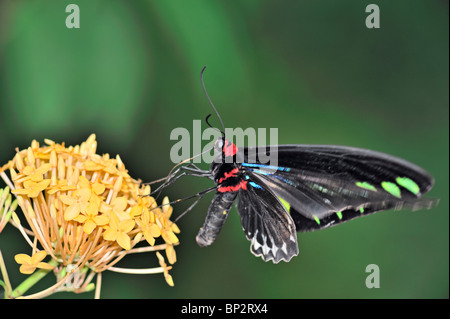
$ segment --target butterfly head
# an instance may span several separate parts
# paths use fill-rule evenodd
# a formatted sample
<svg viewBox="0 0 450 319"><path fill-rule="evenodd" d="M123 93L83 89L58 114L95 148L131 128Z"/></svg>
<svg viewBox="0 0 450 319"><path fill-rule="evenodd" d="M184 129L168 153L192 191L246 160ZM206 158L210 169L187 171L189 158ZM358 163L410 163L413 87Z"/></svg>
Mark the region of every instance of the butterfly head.
<svg viewBox="0 0 450 319"><path fill-rule="evenodd" d="M220 177L222 177L224 171L228 171L237 167L236 160L236 156L238 152L238 149L235 144L229 141L222 136L215 141L214 148L215 156L211 164L210 169L212 173L216 178L216 183Z"/></svg>
<svg viewBox="0 0 450 319"><path fill-rule="evenodd" d="M214 145L214 148L217 153L222 155L222 158L233 156L238 152L238 149L236 145L230 141L229 141L223 136L217 139Z"/></svg>

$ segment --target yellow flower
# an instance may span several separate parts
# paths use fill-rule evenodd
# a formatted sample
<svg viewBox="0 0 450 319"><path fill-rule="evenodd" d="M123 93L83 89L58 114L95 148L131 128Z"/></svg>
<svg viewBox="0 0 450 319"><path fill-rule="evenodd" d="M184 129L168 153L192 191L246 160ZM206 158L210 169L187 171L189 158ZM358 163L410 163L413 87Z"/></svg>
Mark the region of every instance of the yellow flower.
<svg viewBox="0 0 450 319"><path fill-rule="evenodd" d="M23 184L24 188L22 189L18 189L10 191L14 194L19 195L26 195L31 198L36 198L39 194L40 193L47 188L51 181L50 179L46 179L39 182L35 182L30 180L25 181Z"/></svg>
<svg viewBox="0 0 450 319"><path fill-rule="evenodd" d="M171 266L167 266L162 255L158 252L156 252L157 257L159 261L160 265L164 270L164 276L166 281L169 286L174 286L173 278L172 277L168 272L171 268Z"/></svg>
<svg viewBox="0 0 450 319"><path fill-rule="evenodd" d="M91 191L86 188L81 188L75 192L74 197L65 195L61 195L60 198L63 203L68 206L65 210L64 215L64 219L67 221L74 219L83 211L84 211L89 203L88 202L91 196Z"/></svg>
<svg viewBox="0 0 450 319"><path fill-rule="evenodd" d="M105 185L98 182L92 183L86 178L84 176L80 176L79 179L79 185L83 188L89 189L91 191L91 195L89 201L94 202L95 202L99 207L100 203L103 199L100 195L104 193L105 189Z"/></svg>
<svg viewBox="0 0 450 319"><path fill-rule="evenodd" d="M36 268L52 270L54 267L42 261L47 255L48 254L44 251L40 251L31 256L31 257L25 254L19 254L15 255L15 261L19 264L21 264L20 268L20 272L24 274L30 274L34 272Z"/></svg>
<svg viewBox="0 0 450 319"><path fill-rule="evenodd" d="M23 169L22 174L17 175L15 182L23 182L29 180L33 181L34 182L39 182L43 180L43 174L47 173L51 168L53 166L50 164L45 164L37 168L37 169L31 166L27 166Z"/></svg>
<svg viewBox="0 0 450 319"><path fill-rule="evenodd" d="M179 244L175 233L179 233L179 229L170 219L172 209L167 198L164 199L164 205L160 208L151 194L150 185L141 185L139 180L132 178L119 156L112 158L108 154L100 155L96 154L97 144L94 133L87 140L79 145L69 146L49 140L44 140L46 144L41 146L34 140L29 148L18 151L12 160L0 167L0 176L13 191L17 197L15 213L11 213L15 224L35 252L38 244L52 257L52 263L58 263L55 273L70 266L80 270L87 267L94 273L100 273L106 270L116 271L114 265L130 252L143 252L165 250L169 263L173 264L176 260L174 245ZM31 272L37 268L45 268L47 264L43 262L44 251L31 256L19 254L16 259L21 265L21 272ZM73 274L81 282L87 277L90 281L93 276L87 276L82 271ZM167 272L172 267L165 265L165 277L169 284L174 284ZM0 231L5 223L0 217ZM4 220L13 222L3 214ZM148 243L147 247L142 247L141 243ZM36 241L29 239L30 234ZM19 219L20 213L23 218Z"/></svg>
<svg viewBox="0 0 450 319"><path fill-rule="evenodd" d="M162 209L164 213L167 220L170 219L171 215L173 211L173 207L170 205L169 204L170 202L167 196L165 197L164 198L162 204Z"/></svg>
<svg viewBox="0 0 450 319"><path fill-rule="evenodd" d="M159 216L157 223L161 224L161 235L165 242L169 244L177 244L179 241L178 237L174 234L180 232L179 229L176 224L171 221L167 220L162 216Z"/></svg>
<svg viewBox="0 0 450 319"><path fill-rule="evenodd" d="M116 197L116 198L112 200L111 205L102 205L101 209L100 210L105 213L107 214L111 214L113 212L121 221L124 220L131 219L130 214L126 212L126 208L128 204L126 198L122 196L120 197Z"/></svg>
<svg viewBox="0 0 450 319"><path fill-rule="evenodd" d="M65 147L64 143L60 144L57 143L52 140L48 139L44 139L44 141L48 146L49 147L39 149L38 146L39 146L38 142L34 141L37 146L38 155L47 154L51 152L52 151L60 152L64 152L68 150Z"/></svg>
<svg viewBox="0 0 450 319"><path fill-rule="evenodd" d="M92 233L96 226L102 226L108 224L108 217L105 215L98 215L98 207L96 203L90 202L87 206L85 210L80 213L74 220L75 220L83 224L83 231L88 234Z"/></svg>
<svg viewBox="0 0 450 319"><path fill-rule="evenodd" d="M87 160L84 164L84 166L86 171L94 171L103 170L110 174L117 174L117 170L115 162L113 160L109 159L109 155L102 157L98 155L92 157L92 160Z"/></svg>
<svg viewBox="0 0 450 319"><path fill-rule="evenodd" d="M174 248L173 245L168 244L166 248L166 255L168 259L170 264L174 264L176 261L176 253Z"/></svg>
<svg viewBox="0 0 450 319"><path fill-rule="evenodd" d="M162 214L159 208L153 210L159 212L156 222L161 230L161 235L164 240L167 244L178 244L179 240L175 233L180 233L178 226L173 222L169 220L173 210L172 206L169 205L170 202L167 196L163 199L162 210Z"/></svg>
<svg viewBox="0 0 450 319"><path fill-rule="evenodd" d="M70 190L76 190L76 185L68 185L68 181L64 179L65 180L58 180L56 184L57 185L51 185L48 190L49 195L50 194L53 194L57 192L62 192Z"/></svg>
<svg viewBox="0 0 450 319"><path fill-rule="evenodd" d="M109 241L116 241L120 246L126 250L129 250L131 247L131 241L128 233L133 229L135 225L135 221L130 219L120 220L114 212L110 214L109 226L104 233L103 238Z"/></svg>
<svg viewBox="0 0 450 319"><path fill-rule="evenodd" d="M161 234L161 230L155 222L155 217L153 213L147 210L142 214L141 219L137 219L136 221L140 227L147 242L152 246L155 244L155 238L159 237Z"/></svg>
<svg viewBox="0 0 450 319"><path fill-rule="evenodd" d="M137 200L138 204L132 207L131 212L130 210L130 215L132 218L137 217L148 211L151 209L158 207L157 206L155 199L151 196L140 195ZM160 211L159 207L157 211Z"/></svg>

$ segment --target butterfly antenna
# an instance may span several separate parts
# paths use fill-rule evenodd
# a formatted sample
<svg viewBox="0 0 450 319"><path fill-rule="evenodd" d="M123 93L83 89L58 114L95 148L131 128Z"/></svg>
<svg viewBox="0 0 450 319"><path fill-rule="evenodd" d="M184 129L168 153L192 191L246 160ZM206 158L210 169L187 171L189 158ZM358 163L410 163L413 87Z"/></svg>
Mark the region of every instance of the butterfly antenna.
<svg viewBox="0 0 450 319"><path fill-rule="evenodd" d="M221 133L223 138L225 137L225 136L224 132L219 130L218 128L214 127L209 123L209 119L212 114L208 114L208 115L205 119L205 121L209 127Z"/></svg>
<svg viewBox="0 0 450 319"><path fill-rule="evenodd" d="M208 94L204 84L203 78L203 74L206 68L206 65L202 68L200 78L202 87L207 98L210 104L214 110L219 119L223 129L221 132L224 138L225 136L225 127L221 117L213 103ZM207 120L208 119L211 114L207 116ZM208 125L212 126L207 122Z"/></svg>

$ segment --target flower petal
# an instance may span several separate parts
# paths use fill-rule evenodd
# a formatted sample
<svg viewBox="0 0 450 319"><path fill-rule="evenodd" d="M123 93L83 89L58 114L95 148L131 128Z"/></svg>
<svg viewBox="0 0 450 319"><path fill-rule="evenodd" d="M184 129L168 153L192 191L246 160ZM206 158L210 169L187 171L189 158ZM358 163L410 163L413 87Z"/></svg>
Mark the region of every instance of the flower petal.
<svg viewBox="0 0 450 319"><path fill-rule="evenodd" d="M97 182L92 185L92 189L97 195L101 195L105 190L105 185L104 185L100 183Z"/></svg>
<svg viewBox="0 0 450 319"><path fill-rule="evenodd" d="M40 167L35 170L35 174L39 174L42 175L49 171L51 169L52 165L49 163L47 163L40 166Z"/></svg>
<svg viewBox="0 0 450 319"><path fill-rule="evenodd" d="M41 262L37 264L37 266L36 264L37 268L50 270L54 268L55 267L45 262Z"/></svg>
<svg viewBox="0 0 450 319"><path fill-rule="evenodd" d="M118 230L119 228L119 223L120 221L118 217L115 213L111 213L110 216L109 224L112 229Z"/></svg>
<svg viewBox="0 0 450 319"><path fill-rule="evenodd" d="M96 224L100 226L102 226L107 224L109 220L108 216L104 215L98 215L93 218L93 219Z"/></svg>
<svg viewBox="0 0 450 319"><path fill-rule="evenodd" d="M39 194L41 191L38 189L31 189L30 191L29 189L28 195L27 193L28 197L32 198L36 198Z"/></svg>
<svg viewBox="0 0 450 319"><path fill-rule="evenodd" d="M151 212L147 211L144 211L141 216L141 220L143 224L148 224L150 219L149 214Z"/></svg>
<svg viewBox="0 0 450 319"><path fill-rule="evenodd" d="M166 255L168 260L170 264L174 264L175 263L177 259L176 260L176 255L175 250L172 245L167 245L166 250Z"/></svg>
<svg viewBox="0 0 450 319"><path fill-rule="evenodd" d="M15 260L18 264L31 264L31 257L25 254L18 254L14 256Z"/></svg>
<svg viewBox="0 0 450 319"><path fill-rule="evenodd" d="M179 232L180 234L180 229L178 227L175 223L172 223L171 228L171 229L173 232L178 234Z"/></svg>
<svg viewBox="0 0 450 319"><path fill-rule="evenodd" d="M31 189L35 187L37 184L38 183L28 180L23 183L23 187L27 189Z"/></svg>
<svg viewBox="0 0 450 319"><path fill-rule="evenodd" d="M19 269L21 273L26 274L32 274L35 270L37 268L28 264L23 264Z"/></svg>
<svg viewBox="0 0 450 319"><path fill-rule="evenodd" d="M83 227L84 232L88 234L91 234L92 232L95 228L97 226L95 222L90 219L88 220L87 220Z"/></svg>
<svg viewBox="0 0 450 319"><path fill-rule="evenodd" d="M170 206L169 204L170 202L168 197L166 195L163 199L162 204L162 209L164 213L168 213L167 212Z"/></svg>
<svg viewBox="0 0 450 319"><path fill-rule="evenodd" d="M165 272L164 276L167 284L172 287L174 286L174 282L172 277L171 275L167 273L167 275Z"/></svg>
<svg viewBox="0 0 450 319"><path fill-rule="evenodd" d="M103 201L100 204L99 211L103 213L107 213L111 211L113 209L110 206Z"/></svg>
<svg viewBox="0 0 450 319"><path fill-rule="evenodd" d="M30 175L34 173L35 171L35 169L31 166L27 166L23 169L22 173L26 175Z"/></svg>
<svg viewBox="0 0 450 319"><path fill-rule="evenodd" d="M117 238L118 232L114 229L112 228L108 228L103 234L103 238L106 240L111 241L115 241Z"/></svg>
<svg viewBox="0 0 450 319"><path fill-rule="evenodd" d="M119 232L117 236L117 241L120 246L126 250L128 250L131 248L130 237L126 234L122 232Z"/></svg>
<svg viewBox="0 0 450 319"><path fill-rule="evenodd" d="M154 246L155 242L155 240L152 236L148 230L147 230L143 232L144 236L148 243L152 246Z"/></svg>
<svg viewBox="0 0 450 319"><path fill-rule="evenodd" d="M91 195L91 190L88 188L82 188L78 190L77 190L76 194L79 198L79 201L83 202L87 202L90 199ZM80 178L82 177L81 175Z"/></svg>
<svg viewBox="0 0 450 319"><path fill-rule="evenodd" d="M168 239L170 243L175 244L179 242L179 240L175 234L171 231L167 231L166 233L167 237L164 239Z"/></svg>
<svg viewBox="0 0 450 319"><path fill-rule="evenodd" d="M150 224L148 228L150 233L152 237L156 237L155 238L160 236L161 235L161 231L159 227L155 224Z"/></svg>
<svg viewBox="0 0 450 319"><path fill-rule="evenodd" d="M121 211L125 210L126 206L127 206L127 202L126 198L122 196L123 197L116 197L111 203L113 207L117 210Z"/></svg>
<svg viewBox="0 0 450 319"><path fill-rule="evenodd" d="M76 203L76 199L70 196L64 195L60 195L59 197L60 199L64 204L69 206L74 204Z"/></svg>
<svg viewBox="0 0 450 319"><path fill-rule="evenodd" d="M130 212L130 216L132 217L136 217L140 215L141 215L142 211L143 211L143 207L138 205L134 206L133 206Z"/></svg>
<svg viewBox="0 0 450 319"><path fill-rule="evenodd" d="M64 219L67 221L71 220L77 217L80 213L80 208L78 204L74 204L66 208L64 212Z"/></svg>
<svg viewBox="0 0 450 319"><path fill-rule="evenodd" d="M88 160L84 163L85 170L89 171L102 169L102 166L99 165L92 161Z"/></svg>
<svg viewBox="0 0 450 319"><path fill-rule="evenodd" d="M85 177L81 175L79 178L79 184L81 187L82 188L90 188L90 184L89 180Z"/></svg>
<svg viewBox="0 0 450 319"><path fill-rule="evenodd" d="M164 261L164 258L161 254L161 253L157 251L156 254L159 261L159 263L161 267L165 268L166 265Z"/></svg>
<svg viewBox="0 0 450 319"><path fill-rule="evenodd" d="M51 180L49 179L45 179L38 183L37 184L34 188L39 189L41 191L48 187L48 186L51 182Z"/></svg>
<svg viewBox="0 0 450 319"><path fill-rule="evenodd" d="M39 182L43 180L43 174L35 173L33 174L32 174L29 176L31 180L35 182Z"/></svg>
<svg viewBox="0 0 450 319"><path fill-rule="evenodd" d="M40 262L47 256L47 252L44 250L37 252L31 257L31 263L32 265L36 265Z"/></svg>
<svg viewBox="0 0 450 319"><path fill-rule="evenodd" d="M135 221L130 219L128 220L124 220L120 222L119 226L119 230L122 232L127 233L131 231L134 227L135 225Z"/></svg>
<svg viewBox="0 0 450 319"><path fill-rule="evenodd" d="M87 216L93 217L97 215L98 213L98 207L95 203L91 202L87 205L87 206L85 210Z"/></svg>
<svg viewBox="0 0 450 319"><path fill-rule="evenodd" d="M88 217L83 214L79 214L78 216L73 219L74 220L80 223L85 223L88 218Z"/></svg>
<svg viewBox="0 0 450 319"><path fill-rule="evenodd" d="M13 190L10 192L16 195L26 195L31 191L28 189L16 189L14 190Z"/></svg>

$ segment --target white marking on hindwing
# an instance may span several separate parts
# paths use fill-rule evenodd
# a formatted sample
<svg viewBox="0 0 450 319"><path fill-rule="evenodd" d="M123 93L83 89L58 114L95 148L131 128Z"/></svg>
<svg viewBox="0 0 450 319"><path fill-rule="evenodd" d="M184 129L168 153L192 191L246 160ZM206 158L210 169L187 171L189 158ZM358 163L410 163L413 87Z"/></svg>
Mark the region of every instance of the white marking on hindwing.
<svg viewBox="0 0 450 319"><path fill-rule="evenodd" d="M283 244L281 248L281 249L287 256L287 246L285 242L283 242Z"/></svg>

